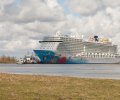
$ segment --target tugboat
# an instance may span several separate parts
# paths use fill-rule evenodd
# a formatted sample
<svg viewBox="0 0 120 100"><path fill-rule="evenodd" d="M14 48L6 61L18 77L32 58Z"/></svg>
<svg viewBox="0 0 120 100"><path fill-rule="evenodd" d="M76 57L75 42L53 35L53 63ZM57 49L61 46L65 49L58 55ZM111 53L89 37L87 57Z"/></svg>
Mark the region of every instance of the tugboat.
<svg viewBox="0 0 120 100"><path fill-rule="evenodd" d="M37 56L33 55L26 55L22 58L20 58L16 60L17 62L17 64L39 64L40 62L40 60Z"/></svg>
<svg viewBox="0 0 120 100"><path fill-rule="evenodd" d="M25 57L23 59L23 64L36 64L40 63L40 61L38 57L37 56L29 55L25 55Z"/></svg>

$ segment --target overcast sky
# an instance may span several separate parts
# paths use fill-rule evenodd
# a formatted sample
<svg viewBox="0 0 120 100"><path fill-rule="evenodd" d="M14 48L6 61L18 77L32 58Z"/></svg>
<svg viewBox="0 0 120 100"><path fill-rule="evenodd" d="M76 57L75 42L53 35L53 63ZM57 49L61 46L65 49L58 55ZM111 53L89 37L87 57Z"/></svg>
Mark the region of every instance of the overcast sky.
<svg viewBox="0 0 120 100"><path fill-rule="evenodd" d="M120 0L0 0L0 55L6 55L17 56L24 55L27 51L31 51L34 49L39 48L39 45L38 40L39 40L45 35L52 35L56 33L54 32L60 31L63 33L67 33L67 34L72 32L75 33L82 34L87 37L87 36L98 35L102 37L106 37L111 38L114 43L120 44Z"/></svg>

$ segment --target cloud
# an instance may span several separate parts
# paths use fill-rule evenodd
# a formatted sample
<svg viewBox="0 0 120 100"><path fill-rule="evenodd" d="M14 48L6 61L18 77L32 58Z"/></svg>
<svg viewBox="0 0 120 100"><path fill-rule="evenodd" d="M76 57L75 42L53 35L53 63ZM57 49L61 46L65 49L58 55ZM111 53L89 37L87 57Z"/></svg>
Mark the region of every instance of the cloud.
<svg viewBox="0 0 120 100"><path fill-rule="evenodd" d="M1 1L0 16L0 41L1 41L0 45L2 49L0 49L0 51L1 51L7 54L11 54L12 52L13 56L17 52L21 51L21 52L33 49L39 46L38 41L40 39L46 34L48 34L56 31L57 23L65 20L65 16L63 10L63 8L58 4L57 0L20 0L20 4L16 3L16 0L10 0L9 2L6 0L2 1L4 2ZM0 55L2 55L1 53Z"/></svg>
<svg viewBox="0 0 120 100"><path fill-rule="evenodd" d="M91 14L96 12L102 5L100 5L101 1L99 0L91 0L87 1L83 0L68 0L67 4L70 10L75 13L79 13L84 15L85 14Z"/></svg>
<svg viewBox="0 0 120 100"><path fill-rule="evenodd" d="M16 4L15 0L13 0L15 1L7 4L3 7L3 11L4 11L2 16L1 17L1 21L10 21L20 23L25 23L32 22L37 20L45 22L58 21L64 20L64 15L62 7L60 7L56 0L50 1L52 0L21 0L20 4L18 4L20 5ZM59 13L56 12L60 11L59 12Z"/></svg>
<svg viewBox="0 0 120 100"><path fill-rule="evenodd" d="M10 4L15 0L8 0L10 1L6 0L1 0L0 3L1 6L4 6L8 4Z"/></svg>
<svg viewBox="0 0 120 100"><path fill-rule="evenodd" d="M67 15L68 22L67 20L66 22L66 26L68 26L68 29L72 30L71 31L85 34L87 36L94 34L102 35L107 37L112 38L116 37L119 32L120 34L120 4L120 0L115 0L117 1L111 0L91 0L87 1L83 0L67 0L66 4L71 12L71 13ZM81 15L79 16L77 16L73 14L78 13Z"/></svg>
<svg viewBox="0 0 120 100"><path fill-rule="evenodd" d="M79 13L81 15L86 15L90 14L91 15L96 13L100 11L101 10L103 10L107 8L108 7L114 8L118 8L120 5L120 0L115 0L117 1L111 0L91 0L87 1L83 0L67 0L66 4L71 12L75 13Z"/></svg>
<svg viewBox="0 0 120 100"><path fill-rule="evenodd" d="M113 0L102 0L103 5L111 7L115 7L115 8L120 6L120 0L115 0L117 1Z"/></svg>
<svg viewBox="0 0 120 100"><path fill-rule="evenodd" d="M6 54L15 55L22 55L28 51L26 50L32 50L36 48L39 48L39 45L38 40L42 39L43 36L48 35L52 35L56 33L54 32L60 31L65 34L66 34L70 35L71 32L85 35L86 38L90 37L88 36L98 35L102 37L106 37L110 38L119 45L119 39L118 37L120 33L120 0L91 0L87 1L83 0L66 0L62 3L65 3L64 6L58 2L60 0L19 0L19 2L16 0L0 0L0 45L1 49L0 50L1 54L0 55ZM69 10L66 14L66 9Z"/></svg>

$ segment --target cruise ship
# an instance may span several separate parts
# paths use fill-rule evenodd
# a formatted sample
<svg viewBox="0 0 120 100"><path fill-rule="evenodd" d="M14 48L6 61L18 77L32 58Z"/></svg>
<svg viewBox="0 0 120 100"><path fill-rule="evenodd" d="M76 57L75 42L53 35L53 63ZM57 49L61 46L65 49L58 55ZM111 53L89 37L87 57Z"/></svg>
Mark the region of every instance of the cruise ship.
<svg viewBox="0 0 120 100"><path fill-rule="evenodd" d="M42 64L115 64L120 63L120 55L118 54L118 50L117 45L115 45L107 38L99 38L97 35L93 36L86 40L83 36L72 36L64 35L59 32L55 34L57 35L51 36L47 36L41 41L39 41L40 45L40 47L38 50L34 50L35 54L39 57Z"/></svg>

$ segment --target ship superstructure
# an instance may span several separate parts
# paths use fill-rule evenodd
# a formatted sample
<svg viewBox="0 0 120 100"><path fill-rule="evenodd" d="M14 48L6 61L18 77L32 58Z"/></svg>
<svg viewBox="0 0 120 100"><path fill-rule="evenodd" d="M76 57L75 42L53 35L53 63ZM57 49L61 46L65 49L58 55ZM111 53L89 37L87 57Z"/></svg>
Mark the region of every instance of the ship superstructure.
<svg viewBox="0 0 120 100"><path fill-rule="evenodd" d="M51 37L44 37L43 41L38 41L42 44L41 45L39 50L34 50L36 54L41 60L42 63L119 63L120 61L120 56L118 55L117 46L117 45L112 44L112 43L109 39L105 38L100 38L97 36L90 37L88 40L84 40L82 37L78 36L74 36L62 35L61 33L57 33L55 36Z"/></svg>

